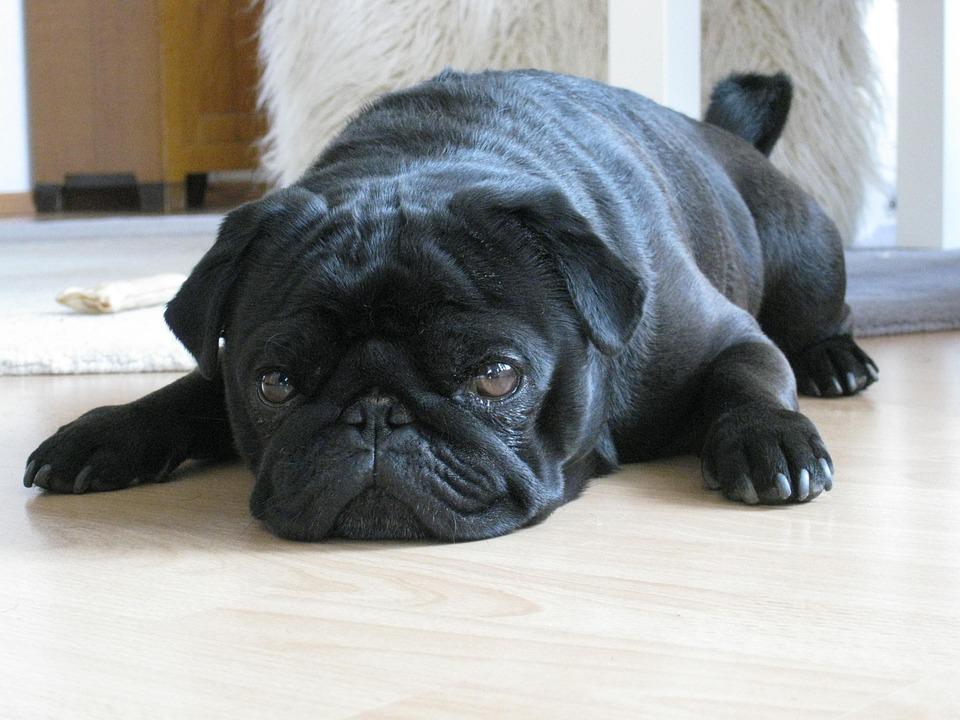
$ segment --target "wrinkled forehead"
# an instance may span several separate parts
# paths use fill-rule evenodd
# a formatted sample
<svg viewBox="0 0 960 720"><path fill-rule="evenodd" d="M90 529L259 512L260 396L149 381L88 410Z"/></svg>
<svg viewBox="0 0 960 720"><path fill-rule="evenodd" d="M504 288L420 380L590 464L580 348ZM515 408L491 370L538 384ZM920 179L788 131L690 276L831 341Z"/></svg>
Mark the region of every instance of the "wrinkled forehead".
<svg viewBox="0 0 960 720"><path fill-rule="evenodd" d="M525 271L523 258L513 256L492 238L479 239L469 228L442 214L413 210L395 205L338 209L293 237L266 237L253 248L245 268L242 315L260 316L293 313L309 308L350 333L363 332L366 326L396 325L399 332L410 331L441 314L477 312L494 309L526 315L544 294L536 292L537 274Z"/></svg>

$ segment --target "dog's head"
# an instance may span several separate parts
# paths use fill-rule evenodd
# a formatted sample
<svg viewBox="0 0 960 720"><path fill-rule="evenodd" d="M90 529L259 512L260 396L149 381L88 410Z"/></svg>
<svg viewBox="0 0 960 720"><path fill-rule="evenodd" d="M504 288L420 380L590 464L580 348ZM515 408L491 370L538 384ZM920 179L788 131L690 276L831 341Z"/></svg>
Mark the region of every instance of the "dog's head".
<svg viewBox="0 0 960 720"><path fill-rule="evenodd" d="M250 504L254 515L280 536L311 540L333 535L352 537L430 537L449 540L484 538L508 532L543 516L579 490L585 478L611 460L596 449L605 436L606 365L632 334L643 298L638 277L557 190L534 183L512 189L475 184L428 203L411 203L398 189L371 185L332 207L312 191L296 185L233 211L224 220L217 240L167 308L166 320L209 378L222 374L235 442L258 476Z"/></svg>

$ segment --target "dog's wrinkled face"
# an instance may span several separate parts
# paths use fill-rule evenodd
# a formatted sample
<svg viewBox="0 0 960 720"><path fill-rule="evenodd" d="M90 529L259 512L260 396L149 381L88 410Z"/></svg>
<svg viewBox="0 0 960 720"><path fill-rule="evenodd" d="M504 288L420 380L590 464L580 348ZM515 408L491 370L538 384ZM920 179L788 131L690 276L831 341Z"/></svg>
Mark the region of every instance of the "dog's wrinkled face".
<svg viewBox="0 0 960 720"><path fill-rule="evenodd" d="M222 302L215 327L223 331L222 372L236 443L258 475L251 503L253 514L280 536L310 540L326 537L475 539L502 534L545 515L564 500L570 466L590 455L603 428L603 356L592 345L582 316L556 263L519 223L477 225L454 210L424 210L371 196L332 211L306 190L293 189L233 213L220 232L221 257L202 262L168 313L171 325L201 362L217 353L206 336L191 345L191 329L176 321L176 312L192 309L199 336L211 303ZM204 298L199 309L191 291Z"/></svg>

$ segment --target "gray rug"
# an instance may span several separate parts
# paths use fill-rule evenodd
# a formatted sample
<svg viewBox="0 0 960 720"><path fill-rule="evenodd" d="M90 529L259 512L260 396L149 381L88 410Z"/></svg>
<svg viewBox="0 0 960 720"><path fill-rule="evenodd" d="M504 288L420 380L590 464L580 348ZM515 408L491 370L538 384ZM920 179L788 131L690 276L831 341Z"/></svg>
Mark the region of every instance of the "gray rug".
<svg viewBox="0 0 960 720"><path fill-rule="evenodd" d="M882 335L954 329L960 328L960 250L944 251L918 250L853 250L846 253L848 281L847 301L853 310L855 333L860 336Z"/></svg>

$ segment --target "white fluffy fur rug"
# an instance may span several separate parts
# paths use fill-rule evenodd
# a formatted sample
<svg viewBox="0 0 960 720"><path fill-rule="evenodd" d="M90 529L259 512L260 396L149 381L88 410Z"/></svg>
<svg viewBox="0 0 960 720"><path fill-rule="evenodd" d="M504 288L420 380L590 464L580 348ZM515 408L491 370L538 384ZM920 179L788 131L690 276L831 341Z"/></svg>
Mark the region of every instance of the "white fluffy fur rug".
<svg viewBox="0 0 960 720"><path fill-rule="evenodd" d="M263 72L259 98L269 117L269 129L262 145L262 163L270 179L282 185L294 182L330 139L363 104L378 95L429 78L447 66L464 69L536 67L603 80L606 74L606 0L323 0L264 0L259 47Z"/></svg>
<svg viewBox="0 0 960 720"><path fill-rule="evenodd" d="M863 25L870 0L702 0L702 86L704 103L714 83L733 71L788 72L794 83L793 103L786 128L771 157L774 164L804 187L822 204L837 224L846 245L854 242L868 187L879 182L876 153L880 100L877 72Z"/></svg>

